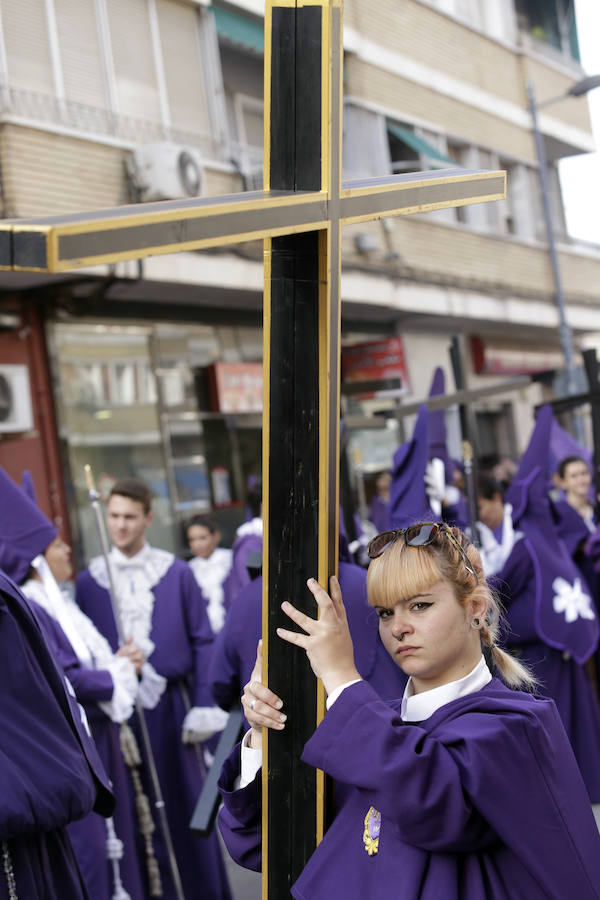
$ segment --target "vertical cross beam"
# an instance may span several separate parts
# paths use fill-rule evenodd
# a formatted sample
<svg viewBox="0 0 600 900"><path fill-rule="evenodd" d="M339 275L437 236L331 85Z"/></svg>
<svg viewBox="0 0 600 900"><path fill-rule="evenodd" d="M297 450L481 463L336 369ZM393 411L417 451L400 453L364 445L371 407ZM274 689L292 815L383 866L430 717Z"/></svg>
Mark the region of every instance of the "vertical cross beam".
<svg viewBox="0 0 600 900"><path fill-rule="evenodd" d="M263 679L284 701L289 720L283 733L267 732L263 747L263 898L286 897L323 833L324 777L300 761L302 749L324 711L324 698L303 652L283 644L274 631L279 626L291 627L280 607L285 599L315 617L316 605L306 586L306 578L316 575L324 587L337 566L340 298L340 223L338 207L341 187L341 1L272 0L265 10L265 190L322 191L329 199L329 223L325 229L270 238L264 241L265 286L264 324L263 513L265 534L263 564Z"/></svg>

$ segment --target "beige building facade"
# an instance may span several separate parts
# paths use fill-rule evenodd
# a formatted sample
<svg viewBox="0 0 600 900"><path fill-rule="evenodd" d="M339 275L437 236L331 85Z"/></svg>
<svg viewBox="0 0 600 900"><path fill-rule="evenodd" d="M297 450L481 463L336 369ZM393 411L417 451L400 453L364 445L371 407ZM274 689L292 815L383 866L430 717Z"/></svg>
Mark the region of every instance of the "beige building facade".
<svg viewBox="0 0 600 900"><path fill-rule="evenodd" d="M403 340L407 375L402 396L345 401L345 411L356 424L349 443L359 493L388 462L401 436L393 411L426 395L436 364L446 369L448 391L454 389L447 347L452 334L463 336L469 386L478 387L522 372L562 366L554 282L546 238L526 85L531 78L539 101L563 95L585 75L578 60L573 2L521 0L346 0L344 7L344 178L457 167L507 169L507 201L350 226L343 234L342 323L344 348L400 336ZM0 273L1 365L28 366L33 397L50 378L52 402L43 414L56 430L55 462L38 476L55 486L42 500L55 518L73 509L69 524L84 556L95 548L81 467L90 460L106 488L117 476L135 472L150 480L159 499L155 540L181 548L180 523L195 512L216 508L228 539L242 516L246 480L260 472L260 407L251 391L243 408L228 411L215 393L215 365L228 377L252 378L261 360L262 247L248 243L216 252L189 253L87 270L60 277ZM260 0L0 0L0 209L6 219L188 196L222 194L261 187L263 6ZM570 325L578 345L600 329L600 246L574 243L566 233L557 167L560 158L594 150L586 99L569 97L539 111L548 159L552 209ZM477 403L482 453L519 454L528 438L532 408L553 387L551 381ZM38 410L29 428L0 431L0 463L17 476L22 458L42 436ZM44 348L34 372L25 345L34 333ZM448 412L450 448L458 455L457 416ZM379 429L360 427L360 416L377 412Z"/></svg>

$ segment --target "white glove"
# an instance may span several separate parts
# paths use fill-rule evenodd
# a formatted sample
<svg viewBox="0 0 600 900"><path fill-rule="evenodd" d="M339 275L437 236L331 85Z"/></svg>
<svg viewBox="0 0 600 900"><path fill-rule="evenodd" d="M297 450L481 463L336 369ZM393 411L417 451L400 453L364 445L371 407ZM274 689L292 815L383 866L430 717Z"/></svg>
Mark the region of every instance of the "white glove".
<svg viewBox="0 0 600 900"><path fill-rule="evenodd" d="M156 707L167 686L167 679L160 675L149 662L145 662L142 667L141 673L142 677L139 683L139 697L143 707L146 709L152 709Z"/></svg>
<svg viewBox="0 0 600 900"><path fill-rule="evenodd" d="M128 720L133 712L135 701L138 691L138 681L134 665L127 657L114 655L112 659L105 667L110 673L113 683L113 693L110 701L101 701L98 705L113 722L120 724Z"/></svg>
<svg viewBox="0 0 600 900"><path fill-rule="evenodd" d="M228 719L229 714L220 708L216 707L194 707L189 710L184 720L182 727L182 740L184 744L189 744L196 743L208 740L214 734L224 729Z"/></svg>

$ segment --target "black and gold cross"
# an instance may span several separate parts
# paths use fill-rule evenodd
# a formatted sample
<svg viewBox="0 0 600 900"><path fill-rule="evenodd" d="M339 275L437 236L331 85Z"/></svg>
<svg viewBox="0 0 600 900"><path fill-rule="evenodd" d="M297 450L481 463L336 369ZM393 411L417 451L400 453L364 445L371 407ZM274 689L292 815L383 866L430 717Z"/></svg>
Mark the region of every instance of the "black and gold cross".
<svg viewBox="0 0 600 900"><path fill-rule="evenodd" d="M337 567L341 229L344 224L504 198L505 172L447 170L342 182L342 0L267 0L265 18L265 190L222 197L163 202L0 224L0 266L17 270L60 272L78 267L211 247L260 238L264 240L264 386L263 441L264 594L263 621L265 680L284 700L289 722L283 733L268 734L263 772L263 897L284 898L323 833L323 776L299 761L301 750L322 713L324 699L303 654L277 640L275 627L288 624L279 607L288 598L307 613L316 614L305 580L316 573L324 586Z"/></svg>

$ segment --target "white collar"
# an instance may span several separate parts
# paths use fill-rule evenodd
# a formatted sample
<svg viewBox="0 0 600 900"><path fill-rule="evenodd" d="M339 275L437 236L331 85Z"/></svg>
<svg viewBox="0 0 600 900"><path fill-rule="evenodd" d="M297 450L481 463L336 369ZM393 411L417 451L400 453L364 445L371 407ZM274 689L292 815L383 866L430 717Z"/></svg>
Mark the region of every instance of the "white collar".
<svg viewBox="0 0 600 900"><path fill-rule="evenodd" d="M457 680L415 695L411 677L408 681L403 696L401 710L401 718L408 722L421 722L430 717L437 709L451 701L474 692L478 691L491 681L492 676L482 655L479 661L472 671L465 676Z"/></svg>
<svg viewBox="0 0 600 900"><path fill-rule="evenodd" d="M249 535L257 535L262 537L263 531L263 523L262 518L256 517L239 526L236 533L237 538Z"/></svg>
<svg viewBox="0 0 600 900"><path fill-rule="evenodd" d="M128 556L121 552L116 546L112 545L110 553L111 561L117 566L125 568L132 566L144 566L151 557L151 553L152 549L148 543L144 543L141 549L134 555Z"/></svg>

